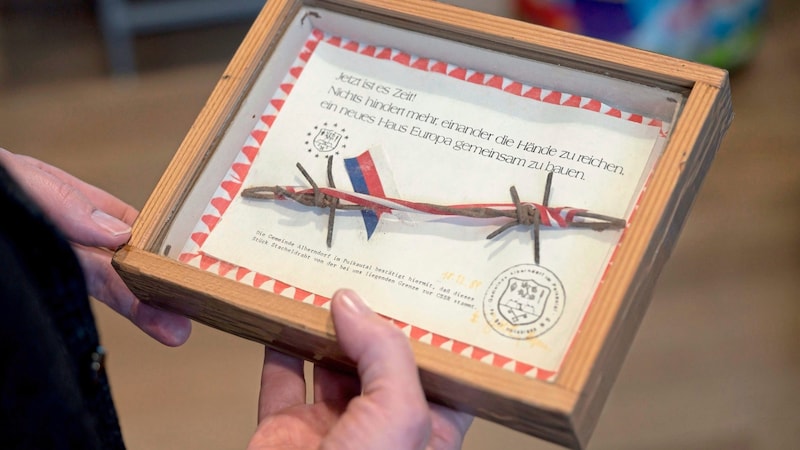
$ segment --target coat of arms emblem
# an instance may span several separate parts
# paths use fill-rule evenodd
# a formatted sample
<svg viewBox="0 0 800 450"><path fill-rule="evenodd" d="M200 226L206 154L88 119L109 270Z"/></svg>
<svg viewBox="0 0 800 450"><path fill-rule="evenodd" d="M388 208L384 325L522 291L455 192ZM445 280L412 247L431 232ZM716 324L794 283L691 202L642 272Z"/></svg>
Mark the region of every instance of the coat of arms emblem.
<svg viewBox="0 0 800 450"><path fill-rule="evenodd" d="M515 326L530 324L540 319L546 310L547 302L550 293L550 289L532 279L524 279L512 277L507 280L507 284L506 288L501 295L498 301L498 310L501 316L506 319L509 323Z"/></svg>
<svg viewBox="0 0 800 450"><path fill-rule="evenodd" d="M342 138L342 134L332 129L326 128L320 128L313 140L313 147L318 151L322 153L327 153L335 150L338 146Z"/></svg>

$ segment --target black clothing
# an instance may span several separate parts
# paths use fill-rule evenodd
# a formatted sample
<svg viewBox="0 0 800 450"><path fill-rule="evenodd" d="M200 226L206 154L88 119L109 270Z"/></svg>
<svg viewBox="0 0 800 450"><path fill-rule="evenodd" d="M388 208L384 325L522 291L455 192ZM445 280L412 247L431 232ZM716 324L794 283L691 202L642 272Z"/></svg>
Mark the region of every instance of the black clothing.
<svg viewBox="0 0 800 450"><path fill-rule="evenodd" d="M4 168L0 165L0 416L0 449L120 449L124 446L106 375L97 360L102 353L85 283L77 258L68 242L13 180Z"/></svg>

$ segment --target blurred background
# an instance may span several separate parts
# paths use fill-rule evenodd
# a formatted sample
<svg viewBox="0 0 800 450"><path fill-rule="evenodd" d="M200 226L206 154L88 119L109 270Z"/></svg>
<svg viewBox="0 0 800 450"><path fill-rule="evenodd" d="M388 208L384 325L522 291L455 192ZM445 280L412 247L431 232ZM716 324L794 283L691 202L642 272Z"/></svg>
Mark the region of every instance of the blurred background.
<svg viewBox="0 0 800 450"><path fill-rule="evenodd" d="M735 120L700 191L677 246L658 283L652 303L606 405L591 444L590 449L717 449L734 450L789 449L800 447L800 200L800 53L800 3L794 0L758 2L759 26L748 30L748 37L729 46L709 61L731 69ZM118 0L0 0L0 147L31 155L60 167L140 208L145 202L247 30L261 4L254 0L130 2L140 7L155 4L161 9L131 9L135 25L119 13L129 2ZM123 433L130 449L243 449L255 427L257 394L263 347L197 324L190 342L175 350L158 345L100 303L94 302ZM545 20L564 13L568 19L547 24L591 35L585 15L576 17L549 7L571 2L450 0L456 4L495 14ZM465 449L503 448L554 449L558 447L478 419L468 434ZM695 19L714 0L691 0ZM677 41L700 28L698 23L671 36ZM691 57L709 58L707 53L690 53Z"/></svg>

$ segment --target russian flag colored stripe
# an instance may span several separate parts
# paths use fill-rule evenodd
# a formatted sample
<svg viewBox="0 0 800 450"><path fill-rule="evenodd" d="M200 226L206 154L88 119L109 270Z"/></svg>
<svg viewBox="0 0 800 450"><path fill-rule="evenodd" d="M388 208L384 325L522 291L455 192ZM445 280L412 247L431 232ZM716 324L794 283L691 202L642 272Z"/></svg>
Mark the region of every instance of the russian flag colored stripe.
<svg viewBox="0 0 800 450"><path fill-rule="evenodd" d="M372 196L381 197L385 197L384 191L372 157L369 151L366 151L356 157L344 159L345 167L349 178L355 192ZM380 215L383 211L365 210L361 212L365 224L368 240L376 229L379 221Z"/></svg>

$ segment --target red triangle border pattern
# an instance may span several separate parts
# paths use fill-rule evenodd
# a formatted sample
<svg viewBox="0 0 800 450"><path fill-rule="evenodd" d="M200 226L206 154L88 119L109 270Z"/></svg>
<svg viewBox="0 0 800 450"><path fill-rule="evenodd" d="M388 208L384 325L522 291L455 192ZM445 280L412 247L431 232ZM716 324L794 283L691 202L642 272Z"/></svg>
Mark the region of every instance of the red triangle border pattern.
<svg viewBox="0 0 800 450"><path fill-rule="evenodd" d="M178 259L182 262L252 286L272 292L287 298L325 308L329 307L330 299L286 284L266 275L222 261L204 253L201 247L232 201L239 192L261 146L266 138L273 123L314 51L321 42L377 59L389 60L415 69L441 74L470 83L481 85L533 100L568 107L580 108L634 122L662 128L662 137L665 133L662 121L624 112L593 99L525 85L497 75L482 73L434 60L415 56L389 48L363 44L337 36L328 35L318 30L313 30L300 53L262 115L259 121L244 143L238 156L218 188ZM403 322L388 318L410 338L513 372L545 381L554 381L557 372L545 370L492 352L473 345L455 340Z"/></svg>

